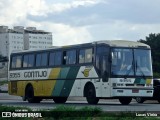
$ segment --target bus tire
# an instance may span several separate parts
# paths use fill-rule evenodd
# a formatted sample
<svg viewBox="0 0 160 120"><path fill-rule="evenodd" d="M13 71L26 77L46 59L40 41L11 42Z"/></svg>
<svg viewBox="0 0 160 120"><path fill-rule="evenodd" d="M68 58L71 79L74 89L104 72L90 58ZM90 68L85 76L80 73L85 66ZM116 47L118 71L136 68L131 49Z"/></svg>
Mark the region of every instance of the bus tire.
<svg viewBox="0 0 160 120"><path fill-rule="evenodd" d="M119 98L120 103L123 105L128 105L132 100L132 98L128 97L121 97L123 98Z"/></svg>
<svg viewBox="0 0 160 120"><path fill-rule="evenodd" d="M96 97L96 93L95 88L93 84L89 84L85 87L86 99L89 105L90 104L97 104L99 100L99 99L100 98Z"/></svg>
<svg viewBox="0 0 160 120"><path fill-rule="evenodd" d="M57 103L65 103L66 102L68 97L53 97L54 102Z"/></svg>
<svg viewBox="0 0 160 120"><path fill-rule="evenodd" d="M142 103L146 100L144 98L140 97L136 97L135 99L137 103Z"/></svg>
<svg viewBox="0 0 160 120"><path fill-rule="evenodd" d="M29 103L40 103L41 99L36 97L34 97L34 90L32 86L31 85L27 87L26 91L26 95L25 95L27 100L28 100Z"/></svg>

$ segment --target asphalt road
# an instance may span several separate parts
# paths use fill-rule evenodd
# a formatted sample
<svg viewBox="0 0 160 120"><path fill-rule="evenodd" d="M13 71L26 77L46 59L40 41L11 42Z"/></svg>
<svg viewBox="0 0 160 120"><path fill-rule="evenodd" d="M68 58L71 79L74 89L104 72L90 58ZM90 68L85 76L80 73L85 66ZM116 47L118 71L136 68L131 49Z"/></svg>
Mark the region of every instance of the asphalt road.
<svg viewBox="0 0 160 120"><path fill-rule="evenodd" d="M33 109L37 110L42 109L40 110L45 109L45 110L54 108L61 105L69 106L73 106L77 108L77 109L80 108L88 106L89 107L98 107L102 109L104 111L133 111L131 112L140 111L159 111L160 113L160 104L156 101L148 101L150 100L143 102L145 103L140 104L138 103L134 100L128 105L121 105L119 101L117 100L100 100L98 104L96 105L90 105L86 102L85 98L69 98L65 104L56 104L51 100L44 100L40 103L29 103L26 101L22 101L21 97L11 96L7 94L3 93L1 93L0 96L0 104L10 106L19 106L28 107L32 109Z"/></svg>

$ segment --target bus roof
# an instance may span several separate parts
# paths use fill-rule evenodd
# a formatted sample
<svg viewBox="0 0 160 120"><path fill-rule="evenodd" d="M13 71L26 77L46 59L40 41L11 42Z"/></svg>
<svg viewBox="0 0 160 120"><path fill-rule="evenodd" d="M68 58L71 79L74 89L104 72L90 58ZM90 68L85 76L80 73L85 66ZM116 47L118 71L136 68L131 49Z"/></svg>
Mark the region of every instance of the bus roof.
<svg viewBox="0 0 160 120"><path fill-rule="evenodd" d="M135 47L136 48L141 47L150 48L150 46L146 44L139 42L134 41L120 40L105 40L103 41L99 41L95 42L98 44L103 43L110 45L108 46L117 47L132 47L130 48Z"/></svg>
<svg viewBox="0 0 160 120"><path fill-rule="evenodd" d="M25 52L38 51L48 50L55 49L63 48L78 47L90 45L97 44L105 44L112 47L125 47L138 48L142 47L143 48L150 48L150 46L146 45L146 44L134 41L120 40L100 40L102 41L97 41L89 43L79 44L72 45L62 46L52 46L51 48L43 49L29 50L16 51L12 51L12 53L24 52L25 54Z"/></svg>

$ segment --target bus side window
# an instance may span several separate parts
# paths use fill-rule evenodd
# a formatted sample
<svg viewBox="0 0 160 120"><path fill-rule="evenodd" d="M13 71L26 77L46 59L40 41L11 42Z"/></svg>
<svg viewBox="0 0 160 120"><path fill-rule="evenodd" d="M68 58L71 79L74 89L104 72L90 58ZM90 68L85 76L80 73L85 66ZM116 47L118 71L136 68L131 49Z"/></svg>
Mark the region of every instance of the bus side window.
<svg viewBox="0 0 160 120"><path fill-rule="evenodd" d="M36 67L40 67L41 63L41 54L37 54L36 57Z"/></svg>
<svg viewBox="0 0 160 120"><path fill-rule="evenodd" d="M24 55L23 62L23 66L24 68L29 67L33 67L34 65L34 54L26 54L28 55Z"/></svg>
<svg viewBox="0 0 160 120"><path fill-rule="evenodd" d="M61 60L62 56L61 52L57 51L59 52L51 52L49 56L49 66L52 66L61 65Z"/></svg>
<svg viewBox="0 0 160 120"><path fill-rule="evenodd" d="M49 66L51 66L55 65L55 53L51 52L49 56Z"/></svg>
<svg viewBox="0 0 160 120"><path fill-rule="evenodd" d="M16 56L12 57L11 61L12 60L11 64L11 68L16 68Z"/></svg>
<svg viewBox="0 0 160 120"><path fill-rule="evenodd" d="M47 66L48 64L48 54L46 53L42 53L41 56L41 66Z"/></svg>
<svg viewBox="0 0 160 120"><path fill-rule="evenodd" d="M76 64L76 50L69 50L71 51L67 51L66 54L66 64Z"/></svg>
<svg viewBox="0 0 160 120"><path fill-rule="evenodd" d="M38 53L36 56L36 67L41 67L39 66L43 67L48 65L48 54L46 53Z"/></svg>
<svg viewBox="0 0 160 120"><path fill-rule="evenodd" d="M67 58L66 53L66 51L64 51L63 54L63 65L66 65Z"/></svg>
<svg viewBox="0 0 160 120"><path fill-rule="evenodd" d="M88 48L90 49L83 49L79 51L79 63L91 63L93 58L92 55L93 55L93 51L92 48Z"/></svg>
<svg viewBox="0 0 160 120"><path fill-rule="evenodd" d="M93 51L91 47L90 49L86 49L85 52L85 63L91 63L92 61L92 53Z"/></svg>
<svg viewBox="0 0 160 120"><path fill-rule="evenodd" d="M34 65L35 58L34 54L30 54L28 58L29 58L28 61L28 67L33 67Z"/></svg>
<svg viewBox="0 0 160 120"><path fill-rule="evenodd" d="M56 52L55 55L55 65L61 65L62 63L61 57L62 59L62 53L60 52Z"/></svg>
<svg viewBox="0 0 160 120"><path fill-rule="evenodd" d="M85 50L80 50L79 53L79 63L84 63L85 61Z"/></svg>
<svg viewBox="0 0 160 120"><path fill-rule="evenodd" d="M23 60L23 67L28 67L28 55L24 55Z"/></svg>
<svg viewBox="0 0 160 120"><path fill-rule="evenodd" d="M17 55L13 57L12 56L11 68L21 68L22 66L22 55Z"/></svg>

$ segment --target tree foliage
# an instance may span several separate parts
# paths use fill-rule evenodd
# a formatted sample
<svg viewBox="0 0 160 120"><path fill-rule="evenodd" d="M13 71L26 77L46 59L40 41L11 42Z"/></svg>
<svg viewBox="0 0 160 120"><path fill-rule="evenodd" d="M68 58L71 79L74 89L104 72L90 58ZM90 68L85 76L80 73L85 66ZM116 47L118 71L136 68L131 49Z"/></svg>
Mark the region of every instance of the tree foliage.
<svg viewBox="0 0 160 120"><path fill-rule="evenodd" d="M148 44L151 48L152 60L152 64L154 75L154 77L159 77L160 79L160 33L156 34L150 33L152 34L148 34L150 35L146 37L146 40L141 39L138 41L146 44Z"/></svg>

